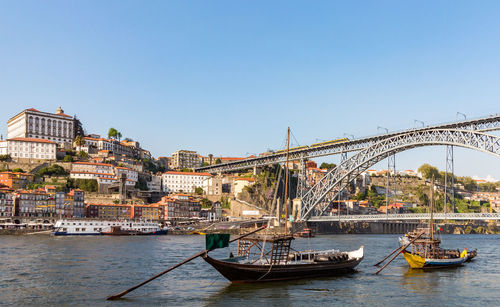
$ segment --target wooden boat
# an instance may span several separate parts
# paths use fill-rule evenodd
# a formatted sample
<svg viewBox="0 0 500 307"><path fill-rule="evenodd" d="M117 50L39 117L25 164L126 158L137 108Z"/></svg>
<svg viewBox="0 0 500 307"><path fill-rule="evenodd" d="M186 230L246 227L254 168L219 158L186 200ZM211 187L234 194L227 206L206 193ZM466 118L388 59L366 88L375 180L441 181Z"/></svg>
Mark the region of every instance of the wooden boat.
<svg viewBox="0 0 500 307"><path fill-rule="evenodd" d="M249 236L238 240L238 248L237 257L221 260L214 259L206 253L202 255L203 259L212 266L231 282L242 283L271 281L330 276L346 273L353 272L355 267L364 259L364 249L362 245L358 250L347 252L342 252L338 250L312 251L297 251L291 252L291 243L294 239L293 235L288 232L288 221L284 220L284 234L270 235L261 235ZM285 204L288 204L288 165L289 151L290 129L288 130L285 171L285 191L284 196ZM288 217L288 206L285 205L284 217ZM312 237L312 229L302 232Z"/></svg>
<svg viewBox="0 0 500 307"><path fill-rule="evenodd" d="M221 260L214 259L206 254L202 255L203 259L212 266L231 282L240 283L262 282L308 278L333 276L353 272L355 268L364 258L364 249L362 245L358 250L347 252L341 252L337 250L290 252L290 243L294 238L291 236L277 236L273 237L256 237L238 241L238 256ZM252 247L260 250L263 257L254 260L250 259ZM271 244L270 250L264 251L264 244Z"/></svg>
<svg viewBox="0 0 500 307"><path fill-rule="evenodd" d="M456 250L444 249L440 247L441 240L434 237L433 203L434 204L433 194L434 188L434 180L432 180L431 188L430 207L431 215L428 229L421 229L407 234L406 237L400 238L400 244L405 246L409 245L410 250L402 250L401 252L411 268L420 269L428 269L452 267L459 266L468 260L469 254L465 248L462 252ZM470 253L471 259L477 255L476 250L474 254Z"/></svg>

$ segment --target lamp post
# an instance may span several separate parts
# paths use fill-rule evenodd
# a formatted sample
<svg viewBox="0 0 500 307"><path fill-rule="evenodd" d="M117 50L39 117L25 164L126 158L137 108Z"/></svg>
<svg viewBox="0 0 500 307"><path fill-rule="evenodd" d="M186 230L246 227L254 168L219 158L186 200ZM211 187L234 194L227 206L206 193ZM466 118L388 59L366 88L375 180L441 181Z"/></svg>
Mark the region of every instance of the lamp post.
<svg viewBox="0 0 500 307"><path fill-rule="evenodd" d="M459 117L459 115L460 115L464 117L464 121L465 120L467 119L466 114L459 112L456 113L457 121Z"/></svg>

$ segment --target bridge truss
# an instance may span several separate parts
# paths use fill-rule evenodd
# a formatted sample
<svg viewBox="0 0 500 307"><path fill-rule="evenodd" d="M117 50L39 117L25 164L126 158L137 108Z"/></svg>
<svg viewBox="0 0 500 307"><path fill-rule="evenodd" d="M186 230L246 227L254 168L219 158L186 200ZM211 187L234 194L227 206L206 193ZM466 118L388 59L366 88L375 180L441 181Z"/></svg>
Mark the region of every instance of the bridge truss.
<svg viewBox="0 0 500 307"><path fill-rule="evenodd" d="M388 139L400 135L404 135L412 132L417 133L431 130L444 129L454 129L484 132L500 129L500 116L492 116L470 120L460 121L449 123L395 132L351 140L346 142L328 145L313 147L309 147L305 149L289 153L289 161L304 160L325 156L345 153L362 150L372 146L384 139ZM236 171L280 163L286 162L286 153L280 154L273 154L266 156L251 158L239 161L196 168L196 171L203 172L218 173L231 172Z"/></svg>
<svg viewBox="0 0 500 307"><path fill-rule="evenodd" d="M350 181L355 178L371 166L388 157L399 152L423 146L446 145L463 147L481 151L500 157L500 137L479 132L475 130L439 129L424 130L420 129L396 135L380 140L372 145L360 151L347 159L331 170L320 180L303 195L302 199L300 215L300 220L309 220L311 214L315 211L316 215L322 215L327 208L331 200L335 199L340 191L347 187Z"/></svg>

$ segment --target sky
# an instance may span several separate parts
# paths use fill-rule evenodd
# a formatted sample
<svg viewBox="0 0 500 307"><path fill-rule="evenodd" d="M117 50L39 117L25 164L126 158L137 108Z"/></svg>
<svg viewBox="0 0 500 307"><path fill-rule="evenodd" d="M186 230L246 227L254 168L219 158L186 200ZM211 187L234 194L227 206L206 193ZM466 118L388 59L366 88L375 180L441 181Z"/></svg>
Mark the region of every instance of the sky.
<svg viewBox="0 0 500 307"><path fill-rule="evenodd" d="M236 1L50 1L0 1L0 134L6 135L8 119L28 107L53 113L60 105L68 115L76 115L83 122L86 132L106 135L109 128L114 127L127 137L137 140L155 156L167 156L179 149L195 150L204 155L225 156L245 156L283 147L288 125L294 134L294 145L304 145L351 135L357 138L382 133L381 126L391 131L415 127L418 119L428 125L457 120L457 111L471 118L500 113L500 1ZM455 152L455 174L500 179L500 158L486 154L458 148ZM416 169L425 162L445 169L445 147L427 147L403 152L396 156L397 170ZM337 162L339 157L332 156L318 161ZM385 169L387 162L383 161L374 168Z"/></svg>

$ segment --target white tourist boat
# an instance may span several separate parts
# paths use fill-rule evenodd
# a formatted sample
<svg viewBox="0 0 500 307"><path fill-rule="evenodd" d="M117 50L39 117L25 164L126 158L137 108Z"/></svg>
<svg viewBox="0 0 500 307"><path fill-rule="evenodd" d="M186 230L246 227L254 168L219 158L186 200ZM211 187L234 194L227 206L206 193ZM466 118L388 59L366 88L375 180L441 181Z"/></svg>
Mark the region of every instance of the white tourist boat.
<svg viewBox="0 0 500 307"><path fill-rule="evenodd" d="M133 235L163 235L167 234L167 229L162 229L158 223L145 221L123 220L120 221L116 220L103 220L81 219L61 219L56 222L54 226L54 230L53 234L57 236L74 235L92 235L113 234L113 230L120 229L120 235L128 234Z"/></svg>

